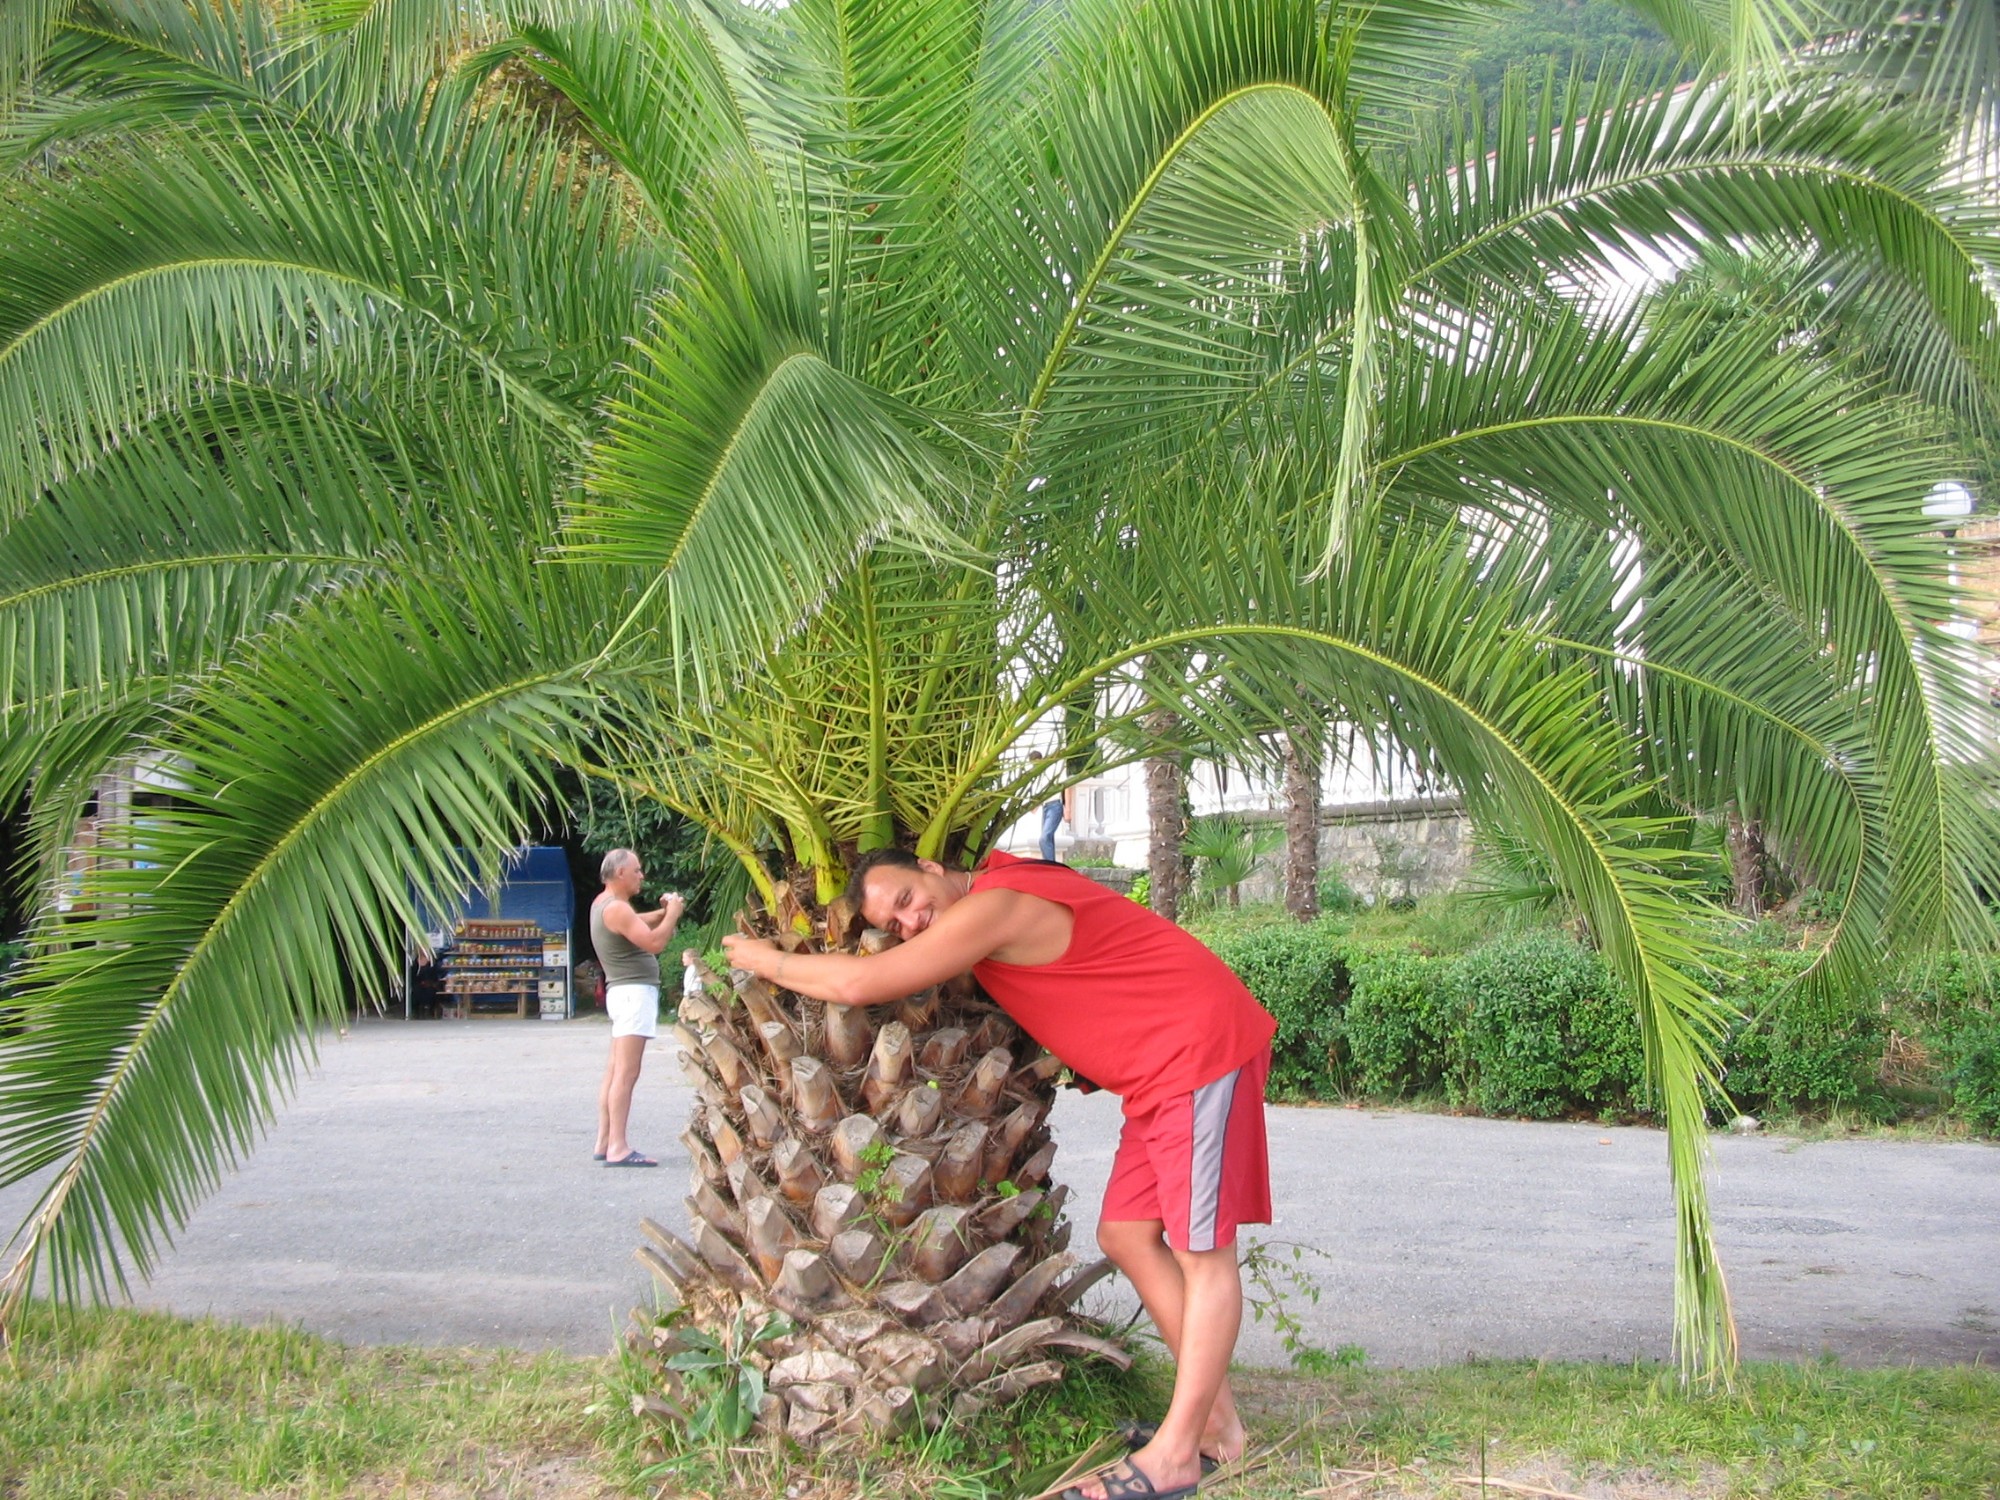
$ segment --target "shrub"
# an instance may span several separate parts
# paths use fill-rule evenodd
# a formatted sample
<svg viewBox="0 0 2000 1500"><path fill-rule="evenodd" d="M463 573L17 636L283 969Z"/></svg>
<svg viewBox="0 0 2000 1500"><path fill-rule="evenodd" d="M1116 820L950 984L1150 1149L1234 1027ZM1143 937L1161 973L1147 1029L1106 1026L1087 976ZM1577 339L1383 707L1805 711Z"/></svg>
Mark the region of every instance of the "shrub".
<svg viewBox="0 0 2000 1500"><path fill-rule="evenodd" d="M1206 913L1190 925L1241 977L1279 1022L1271 1087L1276 1095L1327 1097L1348 1087L1381 1098L1433 1091L1490 1113L1550 1117L1572 1110L1625 1110L1642 1103L1643 1052L1631 1000L1598 955L1553 926L1492 935L1493 904L1462 899L1426 901L1414 915L1372 913L1300 926L1272 904ZM1938 1104L1948 1088L1961 1115L1978 1130L2000 1133L2000 1011L1992 1006L2000 964L1980 955L1948 954L1905 967L1880 995L1839 996L1797 987L1816 955L1797 949L1797 931L1768 920L1734 933L1711 983L1738 1015L1722 1042L1723 1084L1738 1107L1819 1112L1841 1105L1890 1106L1880 1078L1891 1018L1905 1035L1925 1037L1940 1069Z"/></svg>
<svg viewBox="0 0 2000 1500"><path fill-rule="evenodd" d="M1388 1096L1435 1088L1445 1081L1450 1026L1445 991L1450 962L1402 949L1355 950L1350 956L1351 992L1344 1019L1345 1039L1358 1086L1365 1093Z"/></svg>
<svg viewBox="0 0 2000 1500"><path fill-rule="evenodd" d="M2000 961L1990 955L1955 950L1916 957L1900 966L1890 980L1889 989L1894 1008L1917 1030L1950 1030L1962 1016L1984 1009L1987 1002L2000 993Z"/></svg>
<svg viewBox="0 0 2000 1500"><path fill-rule="evenodd" d="M1317 886L1318 909L1324 914L1351 913L1361 910L1363 905L1362 899L1349 883L1340 869L1322 871Z"/></svg>
<svg viewBox="0 0 2000 1500"><path fill-rule="evenodd" d="M1807 887L1795 898L1795 911L1799 920L1808 923L1825 923L1839 920L1845 909L1845 890L1824 890L1818 887Z"/></svg>
<svg viewBox="0 0 2000 1500"><path fill-rule="evenodd" d="M1643 1073L1641 1039L1632 1007L1596 953L1553 931L1539 931L1504 937L1461 956L1451 977L1465 1029L1465 1076L1458 1087L1485 1112L1547 1118L1574 1108L1630 1108Z"/></svg>
<svg viewBox="0 0 2000 1500"><path fill-rule="evenodd" d="M1949 1065L1948 1079L1958 1113L1977 1131L2000 1135L2000 1013L1971 1010L1963 1015L1951 1032L1947 1050Z"/></svg>
<svg viewBox="0 0 2000 1500"><path fill-rule="evenodd" d="M1325 920L1306 924L1290 921L1208 935L1206 940L1278 1022L1270 1083L1274 1095L1328 1096L1339 1091L1345 1070L1340 1055L1341 1011L1348 987L1346 935L1343 926Z"/></svg>
<svg viewBox="0 0 2000 1500"><path fill-rule="evenodd" d="M1724 1045L1724 1085L1738 1106L1773 1106L1783 1109L1823 1109L1855 1101L1875 1090L1874 1072L1881 1059L1886 1027L1881 1005L1875 995L1842 995L1798 984L1816 955L1797 950L1765 949L1733 951L1717 981L1717 993L1742 1012Z"/></svg>
<svg viewBox="0 0 2000 1500"><path fill-rule="evenodd" d="M1214 814L1195 818L1182 844L1183 853L1196 862L1196 899L1211 906L1226 900L1231 909L1240 906L1240 887L1254 875L1260 860L1282 846L1284 835L1282 826L1226 814Z"/></svg>

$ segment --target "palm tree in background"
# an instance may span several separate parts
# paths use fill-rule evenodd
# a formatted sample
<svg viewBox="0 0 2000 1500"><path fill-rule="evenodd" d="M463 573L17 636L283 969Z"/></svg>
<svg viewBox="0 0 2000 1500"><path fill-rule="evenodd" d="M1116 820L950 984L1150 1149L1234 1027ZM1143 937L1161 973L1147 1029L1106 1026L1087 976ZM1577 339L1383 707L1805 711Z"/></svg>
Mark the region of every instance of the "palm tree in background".
<svg viewBox="0 0 2000 1500"><path fill-rule="evenodd" d="M1458 787L1483 827L1538 851L1635 997L1677 1198L1676 1346L1690 1367L1725 1369L1735 1337L1706 1214L1701 1148L1722 1016L1706 990L1689 817L1739 806L1847 903L1812 984L1864 984L1887 948L1970 936L1994 847L1976 679L1953 636L1950 557L1921 504L1955 460L1932 419L1956 391L1995 389L1990 218L1952 153L1953 120L1788 75L1673 95L1642 75L1509 91L1492 153L1434 86L1471 11L1452 3L810 1L768 13L709 0L307 6L88 0L9 14L11 45L40 56L0 140L0 767L30 795L41 922L20 998L28 1028L0 1050L0 1182L53 1173L19 1240L11 1298L44 1266L58 1294L79 1297L151 1259L255 1131L353 985L379 996L416 909L494 872L571 767L668 804L716 835L754 884L756 925L792 944L867 945L836 893L853 853L895 841L949 862L975 856L1095 747L1138 759L1148 713L1211 745L1332 711ZM963 985L911 999L878 1034L796 996L715 982L683 1012L695 1078L693 1244L658 1228L654 1265L709 1322L753 1301L793 1312L797 1386L766 1413L800 1435L901 1421L915 1389L998 1397L1061 1374L1050 1348L1093 1347L1068 1312L1092 1273L1067 1259L1045 1122L1054 1068ZM1726 238L1819 247L1907 326L1894 374L1779 336L1775 319L1696 327L1600 293L1608 266ZM143 759L172 767L178 797L140 827L111 827L70 918L54 898L77 816L106 771ZM1064 706L1116 683L1121 711L1085 727Z"/></svg>

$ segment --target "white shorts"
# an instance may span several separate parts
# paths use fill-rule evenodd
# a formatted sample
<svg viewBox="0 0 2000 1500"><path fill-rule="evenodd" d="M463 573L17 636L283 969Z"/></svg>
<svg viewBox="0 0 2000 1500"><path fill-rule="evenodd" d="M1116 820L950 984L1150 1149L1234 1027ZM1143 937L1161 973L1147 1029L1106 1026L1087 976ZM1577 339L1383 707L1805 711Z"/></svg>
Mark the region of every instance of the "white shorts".
<svg viewBox="0 0 2000 1500"><path fill-rule="evenodd" d="M652 1038L657 1035L660 990L657 985L639 984L619 984L607 986L605 1006L612 1023L612 1037L637 1036Z"/></svg>

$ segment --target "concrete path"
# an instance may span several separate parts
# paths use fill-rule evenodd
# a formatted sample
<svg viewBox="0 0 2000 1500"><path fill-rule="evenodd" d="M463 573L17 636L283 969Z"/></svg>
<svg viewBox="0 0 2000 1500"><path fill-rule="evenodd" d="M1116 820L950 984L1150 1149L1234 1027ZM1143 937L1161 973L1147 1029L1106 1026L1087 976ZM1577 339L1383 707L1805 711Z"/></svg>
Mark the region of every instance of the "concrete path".
<svg viewBox="0 0 2000 1500"><path fill-rule="evenodd" d="M323 1044L322 1061L257 1152L196 1215L137 1302L245 1322L284 1320L349 1341L503 1345L600 1353L651 1283L632 1257L642 1213L684 1226L678 1135L690 1100L665 1038L648 1050L631 1138L664 1162L659 1170L606 1170L588 1160L596 1092L608 1036L604 1023L479 1022L370 1022ZM1318 1247L1304 1265L1322 1289L1317 1306L1301 1305L1316 1344L1362 1346L1372 1364L1415 1365L1477 1356L1617 1360L1668 1354L1672 1228L1663 1135L1653 1130L1475 1120L1398 1112L1291 1108L1270 1113L1278 1224L1254 1235ZM1715 1214L1747 1356L1795 1358L1829 1352L1856 1364L2000 1360L2000 1149L1985 1145L1721 1138L1715 1142ZM1075 1190L1075 1244L1087 1248L1119 1124L1115 1099L1068 1094L1057 1108L1058 1176ZM13 1228L34 1198L33 1184L0 1191L0 1235ZM1251 1328L1242 1354L1251 1363L1283 1362L1269 1329Z"/></svg>

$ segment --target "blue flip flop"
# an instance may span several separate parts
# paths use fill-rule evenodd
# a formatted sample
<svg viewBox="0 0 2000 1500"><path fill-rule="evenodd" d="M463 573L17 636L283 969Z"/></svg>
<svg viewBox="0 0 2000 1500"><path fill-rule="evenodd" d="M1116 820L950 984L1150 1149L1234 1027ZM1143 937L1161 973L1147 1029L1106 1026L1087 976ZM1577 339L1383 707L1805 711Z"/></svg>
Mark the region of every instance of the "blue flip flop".
<svg viewBox="0 0 2000 1500"><path fill-rule="evenodd" d="M625 1156L616 1160L605 1160L605 1166L612 1168L649 1168L658 1166L657 1161L647 1157L636 1150L632 1150Z"/></svg>

